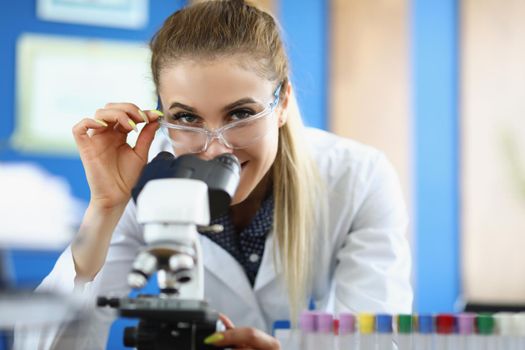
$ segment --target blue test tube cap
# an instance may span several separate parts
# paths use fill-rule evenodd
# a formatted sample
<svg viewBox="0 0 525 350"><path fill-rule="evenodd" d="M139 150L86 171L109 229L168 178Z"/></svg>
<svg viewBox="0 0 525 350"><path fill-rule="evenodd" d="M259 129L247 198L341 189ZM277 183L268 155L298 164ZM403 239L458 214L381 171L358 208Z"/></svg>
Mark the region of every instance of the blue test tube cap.
<svg viewBox="0 0 525 350"><path fill-rule="evenodd" d="M308 310L310 311L314 311L316 308L315 301L313 297L310 297L309 301Z"/></svg>
<svg viewBox="0 0 525 350"><path fill-rule="evenodd" d="M392 315L386 314L379 314L377 315L376 316L376 332L379 333L392 333Z"/></svg>
<svg viewBox="0 0 525 350"><path fill-rule="evenodd" d="M276 320L273 325L273 328L276 329L290 329L291 327L291 322L288 320Z"/></svg>
<svg viewBox="0 0 525 350"><path fill-rule="evenodd" d="M418 332L422 334L428 334L432 333L434 328L433 325L433 316L431 315L423 314L419 314L417 320L418 328Z"/></svg>

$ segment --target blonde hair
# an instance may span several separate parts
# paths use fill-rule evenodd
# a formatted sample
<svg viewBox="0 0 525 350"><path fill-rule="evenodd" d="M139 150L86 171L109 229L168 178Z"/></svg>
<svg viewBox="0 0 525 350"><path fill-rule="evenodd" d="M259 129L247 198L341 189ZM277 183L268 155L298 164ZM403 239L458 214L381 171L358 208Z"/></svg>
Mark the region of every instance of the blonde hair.
<svg viewBox="0 0 525 350"><path fill-rule="evenodd" d="M210 59L235 54L247 55L252 58L249 65L261 76L269 80L282 83L281 102L286 94L289 74L289 65L276 20L270 14L242 1L231 1L213 1L197 3L174 13L167 20L151 41L152 57L151 66L155 83L158 89L160 71L178 60L185 59ZM312 262L312 236L315 229L316 205L319 183L315 165L310 158L302 138L303 124L294 93L288 97L287 121L279 130L279 138L277 155L272 167L274 203L274 230L275 234L274 261L278 257L282 266L290 303L291 319L295 321L300 310L305 307L311 286Z"/></svg>

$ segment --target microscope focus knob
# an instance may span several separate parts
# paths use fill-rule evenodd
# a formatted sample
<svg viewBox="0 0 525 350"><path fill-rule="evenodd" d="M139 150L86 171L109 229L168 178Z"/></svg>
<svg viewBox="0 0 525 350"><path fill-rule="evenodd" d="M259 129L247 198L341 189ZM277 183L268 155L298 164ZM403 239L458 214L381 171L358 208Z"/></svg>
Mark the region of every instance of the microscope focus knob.
<svg viewBox="0 0 525 350"><path fill-rule="evenodd" d="M108 306L114 308L118 308L120 305L120 300L117 298L110 298L101 296L97 298L97 306L102 307Z"/></svg>
<svg viewBox="0 0 525 350"><path fill-rule="evenodd" d="M184 254L177 254L171 256L169 260L169 266L171 271L175 276L179 283L186 283L191 280L192 270L195 265L194 260L191 256Z"/></svg>

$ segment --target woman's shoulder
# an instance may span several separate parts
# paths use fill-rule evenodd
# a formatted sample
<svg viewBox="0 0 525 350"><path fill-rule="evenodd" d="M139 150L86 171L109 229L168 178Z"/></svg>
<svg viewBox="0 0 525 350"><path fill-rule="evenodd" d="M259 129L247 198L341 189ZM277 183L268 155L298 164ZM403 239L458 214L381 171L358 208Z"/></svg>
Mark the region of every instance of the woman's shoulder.
<svg viewBox="0 0 525 350"><path fill-rule="evenodd" d="M357 176L369 177L375 166L380 160L385 158L384 154L375 148L350 138L343 137L327 131L313 128L305 128L304 135L312 156L319 169L321 175L330 177L339 176L353 177Z"/></svg>
<svg viewBox="0 0 525 350"><path fill-rule="evenodd" d="M373 147L347 137L340 136L334 133L325 130L309 127L305 127L304 132L307 140L312 142L312 146L316 145L316 150L320 150L325 151L330 149L333 150L341 150L350 151L356 155L364 155L370 153L377 153L379 151Z"/></svg>

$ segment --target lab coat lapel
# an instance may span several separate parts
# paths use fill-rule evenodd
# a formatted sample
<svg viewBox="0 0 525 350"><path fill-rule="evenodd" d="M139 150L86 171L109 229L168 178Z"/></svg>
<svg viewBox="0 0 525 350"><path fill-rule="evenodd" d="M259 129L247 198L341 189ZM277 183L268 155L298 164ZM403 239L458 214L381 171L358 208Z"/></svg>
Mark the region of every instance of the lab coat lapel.
<svg viewBox="0 0 525 350"><path fill-rule="evenodd" d="M214 275L228 288L236 295L243 300L249 305L259 310L259 306L254 293L250 284L241 265L226 251L206 237L200 234L200 239L203 251L204 268Z"/></svg>
<svg viewBox="0 0 525 350"><path fill-rule="evenodd" d="M254 290L257 292L270 283L278 276L274 262L273 245L274 238L274 234L270 233L267 238L265 242L265 247L262 260L256 278L254 286ZM277 262L279 265L278 253L277 256Z"/></svg>

